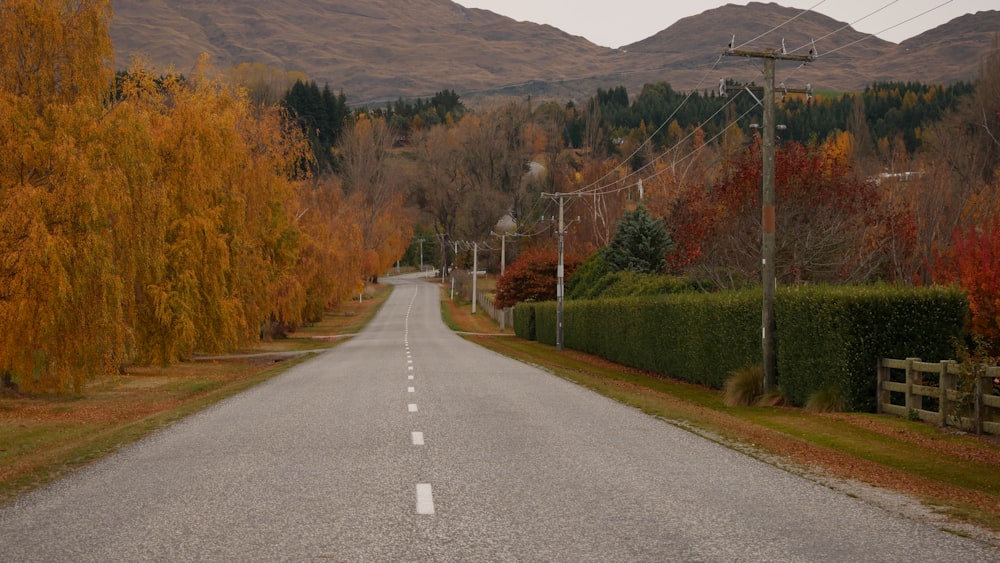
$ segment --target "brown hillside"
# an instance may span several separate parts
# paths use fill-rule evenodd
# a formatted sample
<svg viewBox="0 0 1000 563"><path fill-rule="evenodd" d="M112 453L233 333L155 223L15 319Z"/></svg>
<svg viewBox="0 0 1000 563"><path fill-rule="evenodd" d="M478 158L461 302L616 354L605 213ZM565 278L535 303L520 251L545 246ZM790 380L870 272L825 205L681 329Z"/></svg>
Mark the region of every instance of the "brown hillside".
<svg viewBox="0 0 1000 563"><path fill-rule="evenodd" d="M576 77L579 66L564 61L585 61L589 65L615 52L548 26L516 22L488 11L464 8L448 0L366 0L362 2L346 0L205 2L186 0L113 0L115 15L112 30L119 66L124 66L138 52L160 69L172 65L182 73L191 69L201 52L209 52L218 68L227 68L242 62L260 62L287 70L300 70L320 82L345 91L352 101L428 95L448 87L462 92L536 80L549 81Z"/></svg>
<svg viewBox="0 0 1000 563"><path fill-rule="evenodd" d="M819 90L857 90L875 81L914 80L933 83L975 78L978 65L1000 23L998 10L965 16L898 45L862 33L821 14L769 4L728 5L680 20L652 37L617 50L601 47L551 27L513 20L488 11L465 8L448 0L364 0L288 0L279 3L266 0L203 2L192 0L111 0L116 14L111 29L120 68L138 53L161 71L172 65L178 72L190 72L201 53L208 52L221 70L243 62L260 62L286 70L296 70L347 94L350 103L376 103L401 97L426 97L444 88L457 90L466 100L509 95L581 100L596 90L624 84L633 95L647 82L668 81L676 90L710 89L723 77L741 81L759 80L760 74L752 61L720 56L734 32L738 46L784 23L788 23L746 48L780 48L782 37L789 51L815 42L821 58L806 67L783 63L778 69L778 78L795 87L810 83Z"/></svg>

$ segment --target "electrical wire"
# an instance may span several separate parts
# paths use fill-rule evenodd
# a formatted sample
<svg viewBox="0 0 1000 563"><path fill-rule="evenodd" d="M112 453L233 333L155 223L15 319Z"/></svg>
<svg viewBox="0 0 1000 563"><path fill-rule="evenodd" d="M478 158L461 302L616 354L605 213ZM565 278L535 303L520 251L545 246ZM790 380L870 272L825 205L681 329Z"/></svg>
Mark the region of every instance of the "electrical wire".
<svg viewBox="0 0 1000 563"><path fill-rule="evenodd" d="M573 191L566 193L575 194L587 192L595 185L600 183L622 167L639 153L652 139L656 135L671 122L674 117L687 103L705 80L709 74L715 70L724 56L719 54L719 57L709 70L704 73L698 83L662 123L658 126L656 130L647 137L628 157L623 159L603 176L588 185Z"/></svg>
<svg viewBox="0 0 1000 563"><path fill-rule="evenodd" d="M791 55L814 44L817 42L821 42L830 37L867 19L893 5L899 2L899 0L894 0L869 13L864 16L844 25L837 29L828 33L821 37L790 51Z"/></svg>
<svg viewBox="0 0 1000 563"><path fill-rule="evenodd" d="M675 150L695 133L694 130L669 148L638 169L611 183L600 185L610 176L634 158L673 118L699 89L707 76L717 68L722 59L721 55L692 90L654 132L647 137L631 154L598 179L583 187L569 192L565 192L565 196L600 196L618 193L634 187L636 183L625 183L630 178L636 176ZM871 37L896 28L955 1L947 0L927 10L891 26L827 52L821 56L826 56L854 45ZM691 158L709 144L721 136L756 109L756 104L727 125L702 145L674 162L681 163ZM827 1L821 0L802 12L737 47L741 48L760 39L789 24ZM822 41L856 24L865 20L899 2L894 0L877 9L821 37L818 41ZM710 120L736 100L741 91L707 119ZM815 44L816 40L795 49L791 53L799 51L810 45ZM667 170L663 170L646 177L646 179L655 178ZM793 69L793 73L804 66L804 63ZM652 71L631 71L635 73ZM548 229L544 229L535 234L543 232ZM759 67L753 67L759 72ZM629 74L624 72L619 75ZM568 82L572 80L559 81Z"/></svg>
<svg viewBox="0 0 1000 563"><path fill-rule="evenodd" d="M660 160L675 150L689 139L696 133L697 129L694 129L670 147L662 152L643 166L614 182L580 194L578 195L606 195L623 191L636 185L632 183L619 187L613 187L626 181L633 176L639 176L641 172L654 165ZM709 139L706 143L713 141L756 108L756 104L749 109L731 123L726 126L717 134ZM744 91L741 90L724 104L704 122L710 121L730 105L734 103ZM688 155L677 162L682 162L692 155ZM660 174L656 173L646 178L653 178ZM693 150L692 154L700 149Z"/></svg>
<svg viewBox="0 0 1000 563"><path fill-rule="evenodd" d="M803 10L783 23L778 25L746 42L733 48L740 49L760 39L781 28L802 16L803 15L812 11L818 6L824 3L827 0L821 0L807 9Z"/></svg>
<svg viewBox="0 0 1000 563"><path fill-rule="evenodd" d="M925 15L953 2L955 0L947 0L931 8L898 23L874 33L868 35L825 53L824 53L816 58L821 58L837 52L845 48L849 47L866 40L872 37L889 31Z"/></svg>

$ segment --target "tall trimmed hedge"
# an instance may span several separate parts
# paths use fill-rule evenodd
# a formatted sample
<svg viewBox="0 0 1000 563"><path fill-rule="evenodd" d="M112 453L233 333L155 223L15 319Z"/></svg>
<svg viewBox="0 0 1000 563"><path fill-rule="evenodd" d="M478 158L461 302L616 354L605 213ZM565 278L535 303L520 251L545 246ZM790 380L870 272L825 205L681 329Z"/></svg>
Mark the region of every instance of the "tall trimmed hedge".
<svg viewBox="0 0 1000 563"><path fill-rule="evenodd" d="M958 289L938 288L805 286L779 289L775 303L778 383L792 404L801 406L813 392L833 387L839 390L850 410L874 411L876 398L876 360L880 357L920 357L929 362L954 357L954 343L961 337L968 308L964 295ZM597 355L622 364L652 371L721 389L732 370L761 362L761 292L757 290L705 294L680 294L657 297L564 302L564 346ZM542 343L556 344L556 303L548 302L519 305L532 310L534 337ZM528 312L518 308L518 326L527 325ZM527 328L518 328L517 335L529 338Z"/></svg>
<svg viewBox="0 0 1000 563"><path fill-rule="evenodd" d="M918 357L928 362L954 358L956 341L962 337L968 308L964 294L958 289L941 287L913 288L890 286L803 287L785 288L777 293L775 305L778 383L793 405L802 405L814 391L835 388L841 393L849 410L874 412L877 400L876 360L881 357L897 358Z"/></svg>
<svg viewBox="0 0 1000 563"><path fill-rule="evenodd" d="M522 302L514 306L514 332L519 337L528 340L536 340L535 313L535 307L536 303L528 302Z"/></svg>
<svg viewBox="0 0 1000 563"><path fill-rule="evenodd" d="M759 292L745 291L710 294L681 294L650 298L632 298L589 301L566 301L564 305L564 343L566 347L598 355L622 364L658 372L720 389L731 370L760 362L760 296ZM555 343L556 303L535 304L537 340L551 344Z"/></svg>

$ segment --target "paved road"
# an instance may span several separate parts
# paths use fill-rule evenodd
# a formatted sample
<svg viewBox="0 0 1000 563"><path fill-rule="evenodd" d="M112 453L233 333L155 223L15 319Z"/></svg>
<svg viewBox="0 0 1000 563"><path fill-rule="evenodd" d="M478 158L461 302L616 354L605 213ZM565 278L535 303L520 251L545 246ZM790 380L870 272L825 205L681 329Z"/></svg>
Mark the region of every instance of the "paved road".
<svg viewBox="0 0 1000 563"><path fill-rule="evenodd" d="M0 561L282 561L912 561L983 561L1000 559L996 549L900 518L707 441L545 373L462 341L441 324L436 287L410 279L398 279L396 291L367 329L349 341L263 385L220 404L0 511Z"/></svg>

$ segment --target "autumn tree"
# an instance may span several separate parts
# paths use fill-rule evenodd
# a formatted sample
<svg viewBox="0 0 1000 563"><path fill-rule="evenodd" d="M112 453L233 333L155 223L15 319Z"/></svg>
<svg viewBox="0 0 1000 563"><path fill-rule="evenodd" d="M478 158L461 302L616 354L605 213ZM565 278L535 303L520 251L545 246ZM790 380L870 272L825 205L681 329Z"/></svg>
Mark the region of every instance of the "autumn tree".
<svg viewBox="0 0 1000 563"><path fill-rule="evenodd" d="M296 262L300 235L289 212L296 193L289 179L306 146L275 109L254 108L247 99L197 70L191 80L169 79L153 84L139 69L130 73L134 78L116 109L122 112L132 111L149 137L154 165L150 177L140 177L141 183L131 188L138 214L154 214L141 238L144 242L127 242L123 255L138 256L144 250L130 245L157 245L157 251L143 260L135 283L137 358L143 361L169 362L189 357L195 350L222 351L249 344L259 336L261 326L276 307L276 295ZM152 182L158 209L148 209L141 204L155 201L142 194Z"/></svg>
<svg viewBox="0 0 1000 563"><path fill-rule="evenodd" d="M343 185L351 206L355 211L364 246L364 257L363 274L374 279L404 254L412 234L412 220L408 217L404 207L404 197L395 180L390 175L388 159L394 133L382 119L362 115L349 124L341 143Z"/></svg>
<svg viewBox="0 0 1000 563"><path fill-rule="evenodd" d="M541 246L535 246L522 252L518 259L508 267L504 275L497 280L496 305L500 307L508 307L523 301L548 301L556 299L556 278L558 262L558 252ZM568 254L564 259L565 274L568 278L580 263L580 259Z"/></svg>
<svg viewBox="0 0 1000 563"><path fill-rule="evenodd" d="M269 320L268 328L272 336L279 336L298 326L321 320L325 311L359 292L363 283L361 276L364 247L360 227L338 180L324 177L313 182L300 182L297 186L297 197L293 210L297 227L301 233L299 250L292 275L284 277L282 285L278 288L275 309Z"/></svg>
<svg viewBox="0 0 1000 563"><path fill-rule="evenodd" d="M822 146L808 147L795 143L786 143L776 154L777 238L777 273L779 281L790 283L809 281L839 283L886 278L886 224L905 221L905 217L886 214L873 183L857 179L850 172L848 163ZM721 286L739 285L759 279L760 257L760 141L754 143L731 172L707 190L692 189L687 195L690 201L678 201L675 209L691 208L693 221L670 217L674 240L691 255L689 234L675 228L707 220L709 225L697 253L699 270Z"/></svg>
<svg viewBox="0 0 1000 563"><path fill-rule="evenodd" d="M445 239L453 240L456 238L461 204L471 187L470 182L462 167L460 133L455 125L436 127L422 132L415 140L418 173L414 179L410 197L418 207L432 219L436 235L441 238L443 244ZM441 271L448 271L448 252L441 252Z"/></svg>
<svg viewBox="0 0 1000 563"><path fill-rule="evenodd" d="M125 354L129 336L120 305L127 287L117 275L113 227L107 211L125 212L107 180L115 175L109 169L99 141L106 134L98 120L110 73L111 44L106 32L111 6L105 1L11 0L0 5L0 200L0 325L0 372L5 383L29 391L79 391L89 377L113 371Z"/></svg>
<svg viewBox="0 0 1000 563"><path fill-rule="evenodd" d="M985 340L992 355L1000 355L1000 219L994 217L987 222L958 229L954 232L952 246L939 252L935 262L934 281L938 283L957 283L967 294L971 314L970 325L972 332Z"/></svg>
<svg viewBox="0 0 1000 563"><path fill-rule="evenodd" d="M246 95L250 102L256 106L271 106L278 105L283 95L287 92L298 82L303 82L307 79L303 73L296 71L288 72L281 69L258 62L243 62L228 70L228 81L233 85L245 89Z"/></svg>

